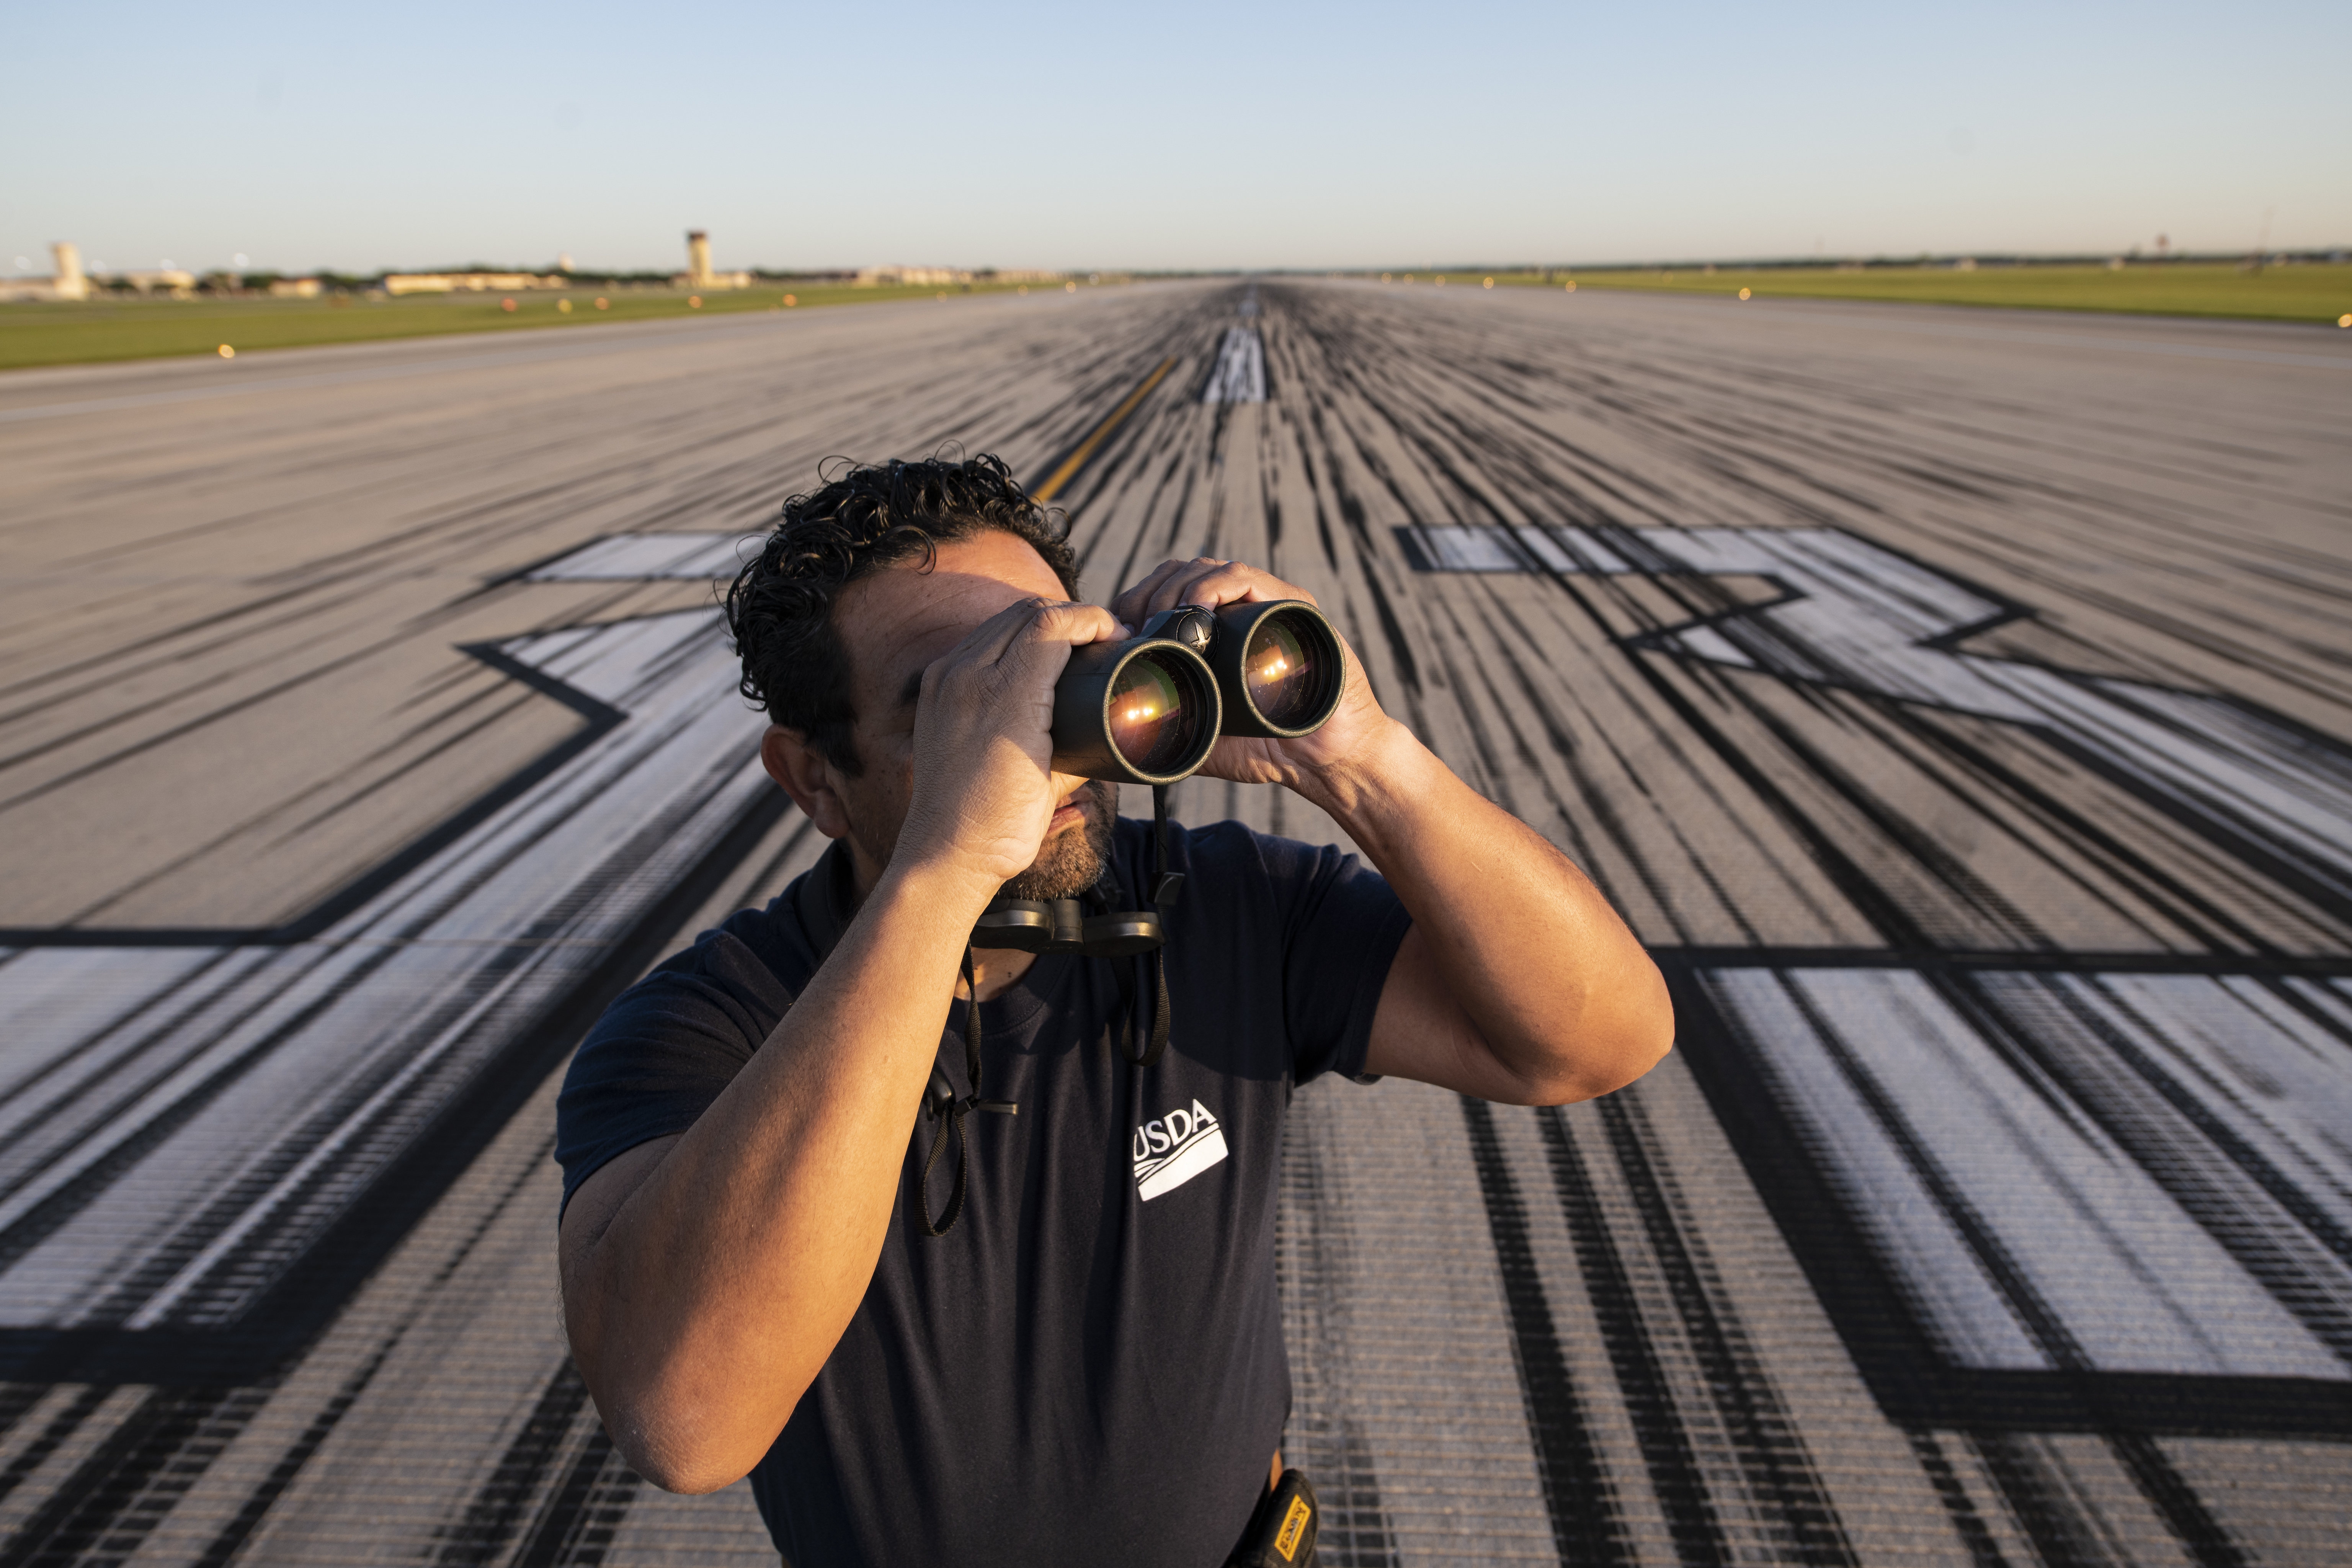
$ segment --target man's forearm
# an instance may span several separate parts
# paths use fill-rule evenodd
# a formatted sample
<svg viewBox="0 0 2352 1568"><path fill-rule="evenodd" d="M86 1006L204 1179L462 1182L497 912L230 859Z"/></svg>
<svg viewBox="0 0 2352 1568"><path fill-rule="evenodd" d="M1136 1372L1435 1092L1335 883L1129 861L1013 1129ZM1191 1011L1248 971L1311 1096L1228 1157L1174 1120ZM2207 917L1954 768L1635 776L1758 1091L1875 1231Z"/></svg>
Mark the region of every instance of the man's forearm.
<svg viewBox="0 0 2352 1568"><path fill-rule="evenodd" d="M1651 1067L1671 1044L1671 1015L1654 963L1592 883L1548 840L1468 786L1402 725L1393 723L1349 762L1303 778L1293 787L1331 815L1388 879L1415 921L1415 936L1451 996L1498 1065L1523 1081L1527 1098L1546 1100L1588 1098L1621 1086Z"/></svg>
<svg viewBox="0 0 2352 1568"><path fill-rule="evenodd" d="M726 1483L758 1461L825 1360L866 1293L890 1218L904 1153L936 1052L970 923L986 892L887 873L822 968L751 1061L619 1209L567 1289L568 1318L582 1370L626 1457L677 1490Z"/></svg>

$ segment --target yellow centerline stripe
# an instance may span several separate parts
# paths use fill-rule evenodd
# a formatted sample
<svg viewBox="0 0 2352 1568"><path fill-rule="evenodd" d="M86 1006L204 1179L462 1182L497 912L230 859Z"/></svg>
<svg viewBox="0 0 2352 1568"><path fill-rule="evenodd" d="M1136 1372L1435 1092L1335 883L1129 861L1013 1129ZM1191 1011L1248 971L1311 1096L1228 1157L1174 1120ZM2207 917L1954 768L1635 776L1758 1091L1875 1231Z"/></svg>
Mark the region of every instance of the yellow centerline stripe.
<svg viewBox="0 0 2352 1568"><path fill-rule="evenodd" d="M1041 503L1049 502L1082 467L1097 448L1171 371L1176 363L1174 356L1167 358L1132 392L1032 494L1032 500Z"/></svg>

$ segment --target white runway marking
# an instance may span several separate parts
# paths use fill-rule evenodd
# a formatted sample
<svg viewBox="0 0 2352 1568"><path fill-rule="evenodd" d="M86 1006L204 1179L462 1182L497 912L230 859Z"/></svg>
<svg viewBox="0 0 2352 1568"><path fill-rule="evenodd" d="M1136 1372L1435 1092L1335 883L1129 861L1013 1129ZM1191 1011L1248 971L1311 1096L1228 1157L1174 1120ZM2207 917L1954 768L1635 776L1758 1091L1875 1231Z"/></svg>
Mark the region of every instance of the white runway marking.
<svg viewBox="0 0 2352 1568"><path fill-rule="evenodd" d="M1266 397L1262 339L1255 328L1237 327L1227 330L1202 395L1202 403L1263 403Z"/></svg>
<svg viewBox="0 0 2352 1568"><path fill-rule="evenodd" d="M0 1079L0 1327L215 1325L236 1321L505 1047L583 981L770 787L755 756L759 726L735 696L738 671L716 611L700 610L513 638L497 652L617 714L610 728L530 789L316 940L281 947L140 949L31 948L0 954L0 1036L13 1043Z"/></svg>
<svg viewBox="0 0 2352 1568"><path fill-rule="evenodd" d="M2352 994L2342 983L2093 973L1981 974L1966 983L1984 1006L1971 1013L1916 970L1713 970L1705 981L1735 1030L1768 1068L1775 1094L1953 1361L2019 1372L2068 1368L2203 1375L2352 1379L2352 1263L2324 1238L2352 1236L2352 1168L2337 1131L2352 1122ZM1964 584L1842 530L1519 528L1421 527L1400 531L1423 566L1465 573L1680 574L1762 576L1786 596L1647 634L1636 645L1765 674L2027 725L2159 800L2221 846L2352 896L2352 761L2252 708L2211 696L1956 650L1951 641L2012 613Z"/></svg>
<svg viewBox="0 0 2352 1568"><path fill-rule="evenodd" d="M2038 727L2206 825L2225 841L2246 846L2352 897L2352 768L2344 756L2255 711L2216 697L1957 651L1943 642L2007 614L2009 608L1897 553L1838 530L1636 529L1603 539L1582 528L1409 528L1410 543L1436 570L1521 573L1538 565L1561 574L1648 572L1762 575L1786 585L1789 598L1650 636L1645 643L1705 660ZM1636 563L1624 556L1635 544L1651 558Z"/></svg>
<svg viewBox="0 0 2352 1568"><path fill-rule="evenodd" d="M1978 978L2013 1032L1997 1040L1913 970L1715 971L1706 982L1748 1047L1759 1053L1784 1109L1906 1283L1947 1356L1967 1366L2352 1380L2352 1268L2302 1226L2281 1200L2200 1131L2202 1124L2227 1124L2303 1207L2352 1228L2352 1164L2337 1133L2352 1121L2352 1051L2317 1016L2352 1026L2352 994L2342 983L2284 982L2294 1000L2252 980L2182 975L1991 973Z"/></svg>

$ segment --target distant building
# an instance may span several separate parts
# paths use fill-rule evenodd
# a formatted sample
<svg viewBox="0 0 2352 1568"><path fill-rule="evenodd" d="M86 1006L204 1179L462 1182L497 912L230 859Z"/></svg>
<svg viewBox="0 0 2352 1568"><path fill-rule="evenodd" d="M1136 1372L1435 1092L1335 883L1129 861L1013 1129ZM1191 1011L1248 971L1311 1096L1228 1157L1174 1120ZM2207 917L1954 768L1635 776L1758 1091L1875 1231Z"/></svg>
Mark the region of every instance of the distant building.
<svg viewBox="0 0 2352 1568"><path fill-rule="evenodd" d="M678 287L709 290L750 289L756 282L751 273L741 271L722 273L712 270L707 231L694 230L687 234L688 267L685 272L674 276L672 281Z"/></svg>
<svg viewBox="0 0 2352 1568"><path fill-rule="evenodd" d="M193 297L197 280L194 275L184 269L167 268L155 269L129 271L109 275L110 283L128 286L142 295L163 292L179 300Z"/></svg>
<svg viewBox="0 0 2352 1568"><path fill-rule="evenodd" d="M971 281L973 274L968 270L940 268L891 266L860 268L854 280L857 287L881 287L959 285Z"/></svg>
<svg viewBox="0 0 2352 1568"><path fill-rule="evenodd" d="M88 299L90 284L83 271L77 245L61 241L51 246L56 271L51 276L0 282L0 301L77 301Z"/></svg>
<svg viewBox="0 0 2352 1568"><path fill-rule="evenodd" d="M385 292L394 295L462 291L503 293L537 289L557 289L570 286L571 279L560 275L542 276L519 273L466 272L439 274L386 274L382 281Z"/></svg>
<svg viewBox="0 0 2352 1568"><path fill-rule="evenodd" d="M312 278L276 279L268 285L268 292L273 298L317 298L323 292L322 279Z"/></svg>

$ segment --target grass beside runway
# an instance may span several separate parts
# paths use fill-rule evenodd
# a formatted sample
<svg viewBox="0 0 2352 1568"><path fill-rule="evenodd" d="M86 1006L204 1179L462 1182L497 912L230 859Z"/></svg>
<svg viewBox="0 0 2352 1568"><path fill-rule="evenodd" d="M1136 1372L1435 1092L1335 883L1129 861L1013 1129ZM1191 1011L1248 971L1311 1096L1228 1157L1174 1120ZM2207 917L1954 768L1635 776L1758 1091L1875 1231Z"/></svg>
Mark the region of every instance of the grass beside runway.
<svg viewBox="0 0 2352 1568"><path fill-rule="evenodd" d="M748 289L691 294L688 290L581 289L479 295L346 296L303 300L200 297L187 300L108 297L79 303L0 303L0 369L216 353L224 342L237 352L467 332L584 327L614 321L782 310L789 293L795 308L939 297L937 287L877 287L779 282ZM1027 288L1042 292L1061 292L1059 284L974 284L944 289L947 300Z"/></svg>
<svg viewBox="0 0 2352 1568"><path fill-rule="evenodd" d="M2136 263L2116 270L2102 265L1981 267L1970 272L1944 268L1885 268L1843 271L1830 268L1617 270L1555 270L1548 280L1538 273L1444 272L1447 287L1478 286L1490 275L1497 286L1547 286L1559 291L1569 279L1584 288L1733 296L1745 287L1756 298L1814 298L2266 320L2333 324L2352 310L2352 264L2296 263L2250 272L2229 264ZM1415 273L1416 283L1428 285L1439 273Z"/></svg>

